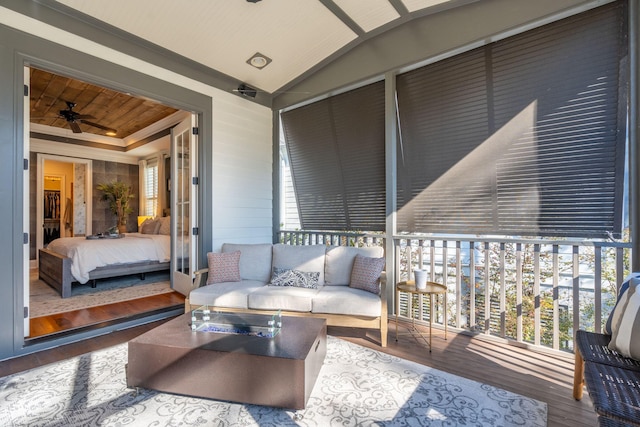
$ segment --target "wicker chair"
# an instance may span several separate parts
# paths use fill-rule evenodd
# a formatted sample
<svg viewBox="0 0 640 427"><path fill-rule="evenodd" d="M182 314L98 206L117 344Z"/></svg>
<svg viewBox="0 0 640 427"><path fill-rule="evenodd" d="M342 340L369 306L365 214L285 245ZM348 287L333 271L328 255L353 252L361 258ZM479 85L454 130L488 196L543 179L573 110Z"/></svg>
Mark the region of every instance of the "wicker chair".
<svg viewBox="0 0 640 427"><path fill-rule="evenodd" d="M575 363L573 397L579 401L582 397L584 383L586 385L595 410L599 416L599 425L604 426L640 426L640 361L624 357L607 347L611 337L607 335L578 330L576 334Z"/></svg>
<svg viewBox="0 0 640 427"><path fill-rule="evenodd" d="M632 424L621 421L609 419L605 417L600 416L599 418L598 416L598 425L601 427L632 427L638 425L636 424Z"/></svg>

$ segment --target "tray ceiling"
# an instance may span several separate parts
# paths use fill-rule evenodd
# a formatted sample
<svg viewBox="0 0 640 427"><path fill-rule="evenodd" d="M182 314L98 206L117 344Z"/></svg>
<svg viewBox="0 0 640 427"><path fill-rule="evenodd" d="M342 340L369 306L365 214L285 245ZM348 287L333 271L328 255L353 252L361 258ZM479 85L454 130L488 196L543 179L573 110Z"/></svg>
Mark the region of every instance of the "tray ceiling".
<svg viewBox="0 0 640 427"><path fill-rule="evenodd" d="M67 101L75 104L73 111L79 114L92 116L86 120L106 128L111 128L117 131L116 135L108 135L106 130L78 121L79 128L84 133L115 137L121 139L125 138L175 113L177 110L149 100L135 97L77 80L53 74L47 71L30 68L30 122L43 125L66 129L71 129L69 124L65 118L61 116L60 111L68 109Z"/></svg>

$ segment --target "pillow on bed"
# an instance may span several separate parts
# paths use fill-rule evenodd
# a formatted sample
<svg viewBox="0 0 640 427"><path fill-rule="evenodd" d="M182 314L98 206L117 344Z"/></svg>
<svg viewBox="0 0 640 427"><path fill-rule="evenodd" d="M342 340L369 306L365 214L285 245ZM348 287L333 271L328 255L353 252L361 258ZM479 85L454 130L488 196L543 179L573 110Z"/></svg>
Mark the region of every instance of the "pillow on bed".
<svg viewBox="0 0 640 427"><path fill-rule="evenodd" d="M151 219L146 219L140 226L140 233L143 234L158 234L158 231L161 225L159 220Z"/></svg>
<svg viewBox="0 0 640 427"><path fill-rule="evenodd" d="M170 235L171 231L170 216L165 216L167 217L161 217L158 219L159 223L160 223L159 228L156 234L166 235Z"/></svg>
<svg viewBox="0 0 640 427"><path fill-rule="evenodd" d="M233 251L235 252L221 253L213 253L211 252L207 254L209 271L206 283L207 285L226 282L237 282L241 281L239 266L241 251Z"/></svg>

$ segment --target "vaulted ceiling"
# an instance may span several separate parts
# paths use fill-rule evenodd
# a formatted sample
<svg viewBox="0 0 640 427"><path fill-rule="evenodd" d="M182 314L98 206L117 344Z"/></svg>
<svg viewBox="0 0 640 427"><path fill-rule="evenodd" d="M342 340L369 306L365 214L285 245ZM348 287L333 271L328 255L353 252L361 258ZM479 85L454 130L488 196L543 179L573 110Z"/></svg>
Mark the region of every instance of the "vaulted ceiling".
<svg viewBox="0 0 640 427"><path fill-rule="evenodd" d="M482 0L191 0L187 3L170 0L40 0L52 7L83 21L154 45L244 83L260 92L276 95L366 40L412 19ZM68 77L33 68L31 72L30 106L31 123L71 130L79 137L81 132L113 137L109 130L117 130L115 138L124 138L177 111L147 99L132 96ZM257 67L252 65L250 59L257 55L266 59Z"/></svg>
<svg viewBox="0 0 640 427"><path fill-rule="evenodd" d="M305 76L335 59L363 41L415 18L483 0L190 0L186 2L171 0L57 0L57 8L65 8L68 13L99 22L125 32L243 82L256 89L273 94L286 89ZM259 69L251 65L250 60L256 53L264 58L267 65Z"/></svg>

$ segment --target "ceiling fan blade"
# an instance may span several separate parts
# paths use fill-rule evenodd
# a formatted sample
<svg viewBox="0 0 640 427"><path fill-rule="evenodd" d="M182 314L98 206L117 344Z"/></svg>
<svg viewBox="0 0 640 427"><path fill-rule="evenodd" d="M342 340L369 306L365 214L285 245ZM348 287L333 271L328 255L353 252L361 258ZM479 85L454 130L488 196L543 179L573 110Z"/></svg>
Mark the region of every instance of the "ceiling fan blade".
<svg viewBox="0 0 640 427"><path fill-rule="evenodd" d="M76 114L75 117L75 119L83 120L84 122L84 119L95 119L95 117L91 115L86 114Z"/></svg>
<svg viewBox="0 0 640 427"><path fill-rule="evenodd" d="M111 128L92 122L84 120L82 120L82 124L83 123L96 128L101 129L114 134L118 132L115 129Z"/></svg>
<svg viewBox="0 0 640 427"><path fill-rule="evenodd" d="M81 128L80 128L78 123L74 122L69 122L69 126L70 126L74 134L75 133L82 133L82 132Z"/></svg>

